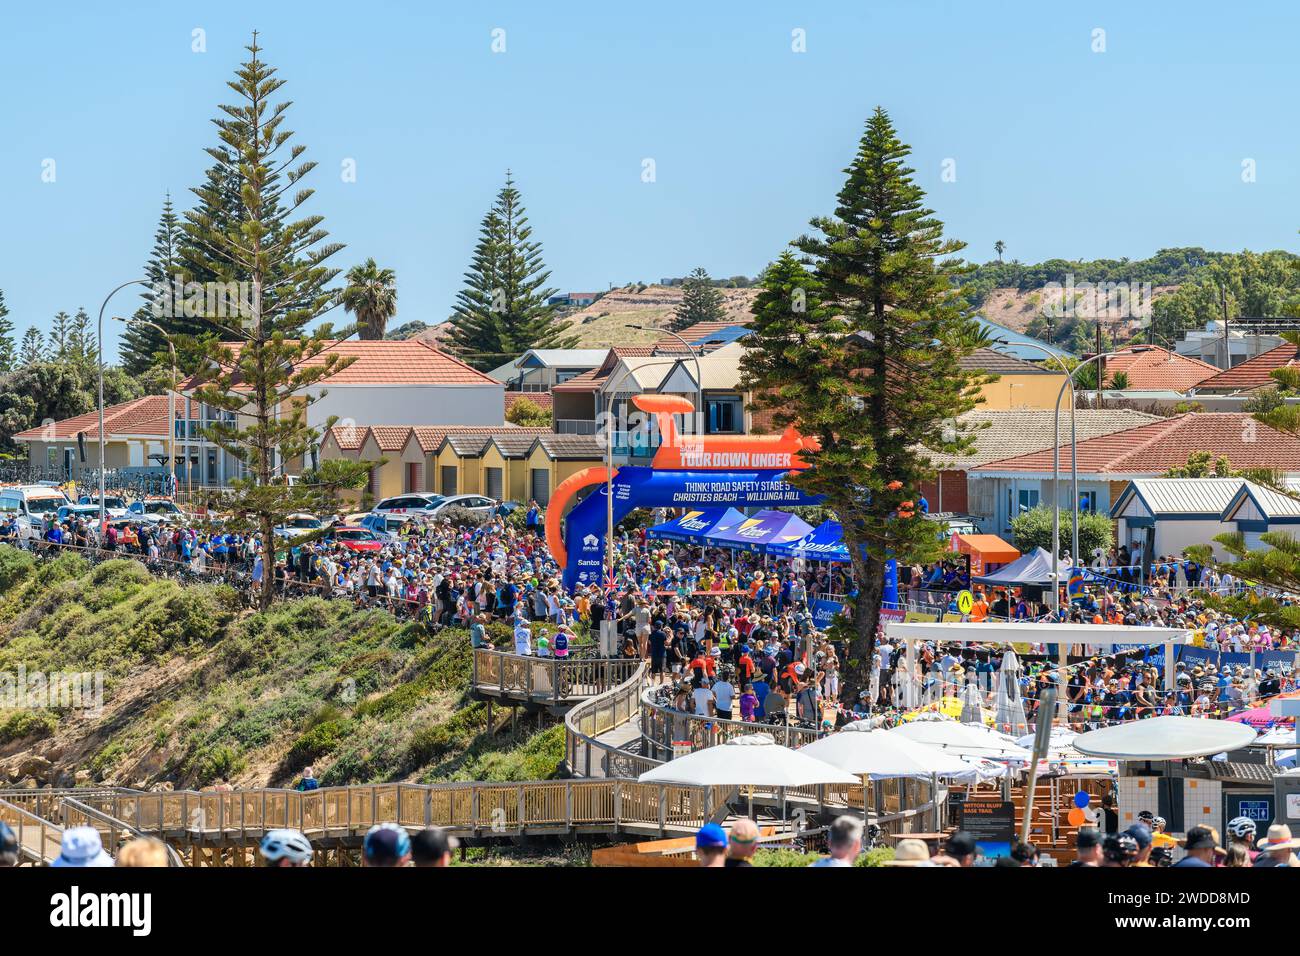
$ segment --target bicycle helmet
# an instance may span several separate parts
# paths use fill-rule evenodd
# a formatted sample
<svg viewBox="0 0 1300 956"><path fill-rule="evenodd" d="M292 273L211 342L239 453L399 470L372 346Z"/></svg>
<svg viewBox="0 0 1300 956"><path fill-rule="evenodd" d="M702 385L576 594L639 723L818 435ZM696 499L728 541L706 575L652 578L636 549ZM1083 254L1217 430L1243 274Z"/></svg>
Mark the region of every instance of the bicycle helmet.
<svg viewBox="0 0 1300 956"><path fill-rule="evenodd" d="M1234 837L1240 839L1249 837L1253 837L1256 831L1256 823L1251 819L1244 816L1238 816L1227 823L1227 831Z"/></svg>
<svg viewBox="0 0 1300 956"><path fill-rule="evenodd" d="M410 838L406 830L395 823L386 822L373 826L366 834L363 844L363 853L367 863L376 866L397 866L410 852Z"/></svg>
<svg viewBox="0 0 1300 956"><path fill-rule="evenodd" d="M1103 852L1105 859L1109 862L1127 866L1132 864L1138 855L1139 849L1137 841L1131 836L1127 834L1109 834L1103 842Z"/></svg>
<svg viewBox="0 0 1300 956"><path fill-rule="evenodd" d="M304 865L312 859L313 849L308 839L299 831L292 829L277 829L269 832L262 839L259 850L263 858L273 864L286 859L296 866Z"/></svg>

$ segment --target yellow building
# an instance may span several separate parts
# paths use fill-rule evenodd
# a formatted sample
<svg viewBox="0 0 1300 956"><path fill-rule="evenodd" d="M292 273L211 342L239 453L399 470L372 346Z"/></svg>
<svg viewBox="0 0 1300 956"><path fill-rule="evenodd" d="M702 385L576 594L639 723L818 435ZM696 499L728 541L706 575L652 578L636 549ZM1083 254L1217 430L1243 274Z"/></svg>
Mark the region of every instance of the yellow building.
<svg viewBox="0 0 1300 956"><path fill-rule="evenodd" d="M603 443L597 436L568 434L548 434L537 437L526 459L528 476L527 489L528 497L541 505L547 505L555 488L568 477L588 467L603 464L606 449Z"/></svg>
<svg viewBox="0 0 1300 956"><path fill-rule="evenodd" d="M1065 373L1059 369L1022 360L991 349L980 349L959 361L964 369L997 376L996 380L981 387L980 392L983 402L977 407L982 410L1005 410L1017 408L1050 409L1054 407L1066 378ZM1069 407L1067 399L1062 402L1063 407Z"/></svg>
<svg viewBox="0 0 1300 956"><path fill-rule="evenodd" d="M482 479L480 487L487 496L500 500L526 501L528 494L528 457L537 439L535 435L519 435L504 433L492 436L481 457Z"/></svg>

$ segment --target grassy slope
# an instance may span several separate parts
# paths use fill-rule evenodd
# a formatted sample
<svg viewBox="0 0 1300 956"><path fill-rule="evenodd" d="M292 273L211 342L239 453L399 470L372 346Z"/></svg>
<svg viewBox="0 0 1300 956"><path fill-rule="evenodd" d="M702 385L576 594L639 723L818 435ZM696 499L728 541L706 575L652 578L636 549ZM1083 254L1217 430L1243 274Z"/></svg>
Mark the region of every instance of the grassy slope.
<svg viewBox="0 0 1300 956"><path fill-rule="evenodd" d="M0 710L0 780L19 779L18 768L38 757L50 761L37 780L55 783L78 777L122 785L204 786L227 774L239 786L288 785L308 762L326 784L403 780L536 779L551 776L564 752L561 726L536 733L487 735L485 707L467 699L470 657L467 633L447 630L430 642L416 626L398 623L382 611L360 612L342 603L314 599L284 603L266 614L236 613L230 594L218 587L186 587L152 576L138 563L116 560L93 569L73 555L44 563L0 545L0 674L15 674L20 663L30 672L103 670L106 708L97 717L60 711Z"/></svg>

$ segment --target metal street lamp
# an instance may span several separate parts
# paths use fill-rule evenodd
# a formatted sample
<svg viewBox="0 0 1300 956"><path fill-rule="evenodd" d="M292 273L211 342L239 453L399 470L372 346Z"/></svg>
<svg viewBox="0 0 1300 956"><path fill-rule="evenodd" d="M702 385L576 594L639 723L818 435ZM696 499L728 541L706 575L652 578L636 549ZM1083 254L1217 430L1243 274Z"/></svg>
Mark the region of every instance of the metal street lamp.
<svg viewBox="0 0 1300 956"><path fill-rule="evenodd" d="M176 390L178 386L178 370L176 352L171 335L161 326L150 320L138 317L126 318L115 315L114 319L128 325L133 322L151 327L159 332L166 342L170 353L172 369L171 388L169 392L169 486L171 494L175 496L177 491L175 470L176 454L175 442L176 434L176 421L175 408Z"/></svg>
<svg viewBox="0 0 1300 956"><path fill-rule="evenodd" d="M702 375L698 351L679 334L669 330L649 327L641 325L629 324L626 328L639 331L653 331L671 336L679 342L694 361L696 373L696 411L691 434L700 435L703 431L703 419L704 407L702 393Z"/></svg>
<svg viewBox="0 0 1300 956"><path fill-rule="evenodd" d="M104 399L103 323L104 312L110 299L118 292L129 286L137 284L148 286L153 284L147 279L134 279L117 286L106 297L101 305L98 315L97 330L97 358L98 372L97 395L98 419L99 475L99 534L103 536L106 520L105 495L106 497L105 454Z"/></svg>
<svg viewBox="0 0 1300 956"><path fill-rule="evenodd" d="M612 481L613 475L613 438L615 429L607 426L606 469L606 515L607 519L606 548L607 576L612 586L614 575L614 550L613 543L614 531ZM613 387L609 390L611 407L621 385L633 373L645 368L668 365L677 365L677 359L643 363L634 367L630 366L615 380Z"/></svg>

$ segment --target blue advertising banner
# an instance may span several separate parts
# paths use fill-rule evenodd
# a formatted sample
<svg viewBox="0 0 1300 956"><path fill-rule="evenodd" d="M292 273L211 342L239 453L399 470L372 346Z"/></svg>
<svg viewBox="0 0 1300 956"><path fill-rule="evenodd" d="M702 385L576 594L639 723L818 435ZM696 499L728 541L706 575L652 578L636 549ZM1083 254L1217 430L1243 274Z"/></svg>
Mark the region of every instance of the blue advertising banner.
<svg viewBox="0 0 1300 956"><path fill-rule="evenodd" d="M823 599L815 599L810 606L814 626L821 631L829 628L835 615L841 611L843 607L842 603Z"/></svg>

